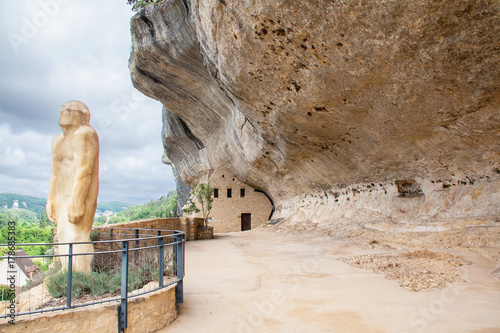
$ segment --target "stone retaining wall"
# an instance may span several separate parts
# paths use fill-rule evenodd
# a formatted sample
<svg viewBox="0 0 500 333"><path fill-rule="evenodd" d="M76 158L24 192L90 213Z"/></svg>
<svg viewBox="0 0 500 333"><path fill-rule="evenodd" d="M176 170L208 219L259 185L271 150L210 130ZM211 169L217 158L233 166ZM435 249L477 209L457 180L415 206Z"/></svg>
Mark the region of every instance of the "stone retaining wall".
<svg viewBox="0 0 500 333"><path fill-rule="evenodd" d="M0 333L29 332L47 333L58 332L85 333L91 332L108 333L116 333L118 324L117 309L119 302L115 301L111 303L84 307L70 310L51 312L16 318L15 325L9 324L6 318L0 325ZM129 299L127 312L128 320L126 333L145 333L154 332L170 324L176 319L177 315L175 296L175 283L172 286L147 294Z"/></svg>
<svg viewBox="0 0 500 333"><path fill-rule="evenodd" d="M212 227L206 227L208 228L199 227L196 234L197 235L196 238L200 240L209 239L213 239L213 232L214 228Z"/></svg>
<svg viewBox="0 0 500 333"><path fill-rule="evenodd" d="M132 221L123 223L115 224L102 225L98 227L111 228L135 228L154 229L177 230L182 231L186 233L186 241L191 240L197 240L197 229L204 226L204 222L202 218L155 218L153 219L148 219L136 221Z"/></svg>

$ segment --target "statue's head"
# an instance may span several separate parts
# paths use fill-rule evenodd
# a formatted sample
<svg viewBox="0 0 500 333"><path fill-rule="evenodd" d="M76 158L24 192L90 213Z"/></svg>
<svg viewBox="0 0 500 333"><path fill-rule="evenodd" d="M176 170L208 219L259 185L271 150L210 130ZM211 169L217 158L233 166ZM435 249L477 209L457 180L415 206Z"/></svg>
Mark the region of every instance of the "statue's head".
<svg viewBox="0 0 500 333"><path fill-rule="evenodd" d="M83 103L79 101L73 100L62 105L60 113L59 124L61 126L75 126L89 124L90 117L90 113L88 107Z"/></svg>

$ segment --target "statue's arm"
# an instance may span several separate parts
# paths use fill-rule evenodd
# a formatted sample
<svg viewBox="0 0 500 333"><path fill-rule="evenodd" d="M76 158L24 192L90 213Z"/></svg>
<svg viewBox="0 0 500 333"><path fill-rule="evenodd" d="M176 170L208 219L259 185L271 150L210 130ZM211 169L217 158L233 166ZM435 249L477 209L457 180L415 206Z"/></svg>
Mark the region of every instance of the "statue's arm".
<svg viewBox="0 0 500 333"><path fill-rule="evenodd" d="M74 178L74 183L71 201L68 208L68 220L72 223L79 223L85 212L86 198L93 179L94 166L98 163L99 153L99 144L97 134L93 128L89 127L78 134L75 146L76 150L74 155L78 162Z"/></svg>
<svg viewBox="0 0 500 333"><path fill-rule="evenodd" d="M56 177L55 171L59 162L58 162L57 158L56 147L61 138L60 134L53 139L52 144L52 171L49 183L49 189L47 201L46 208L47 215L50 221L56 223L57 212L56 211L56 202L55 198L57 190L56 187L57 178Z"/></svg>

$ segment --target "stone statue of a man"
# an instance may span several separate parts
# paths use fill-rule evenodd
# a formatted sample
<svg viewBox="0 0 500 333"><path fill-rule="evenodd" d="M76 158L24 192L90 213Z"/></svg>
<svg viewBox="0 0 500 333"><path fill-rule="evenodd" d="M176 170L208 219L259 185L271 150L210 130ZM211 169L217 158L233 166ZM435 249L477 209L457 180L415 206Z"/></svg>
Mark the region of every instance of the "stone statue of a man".
<svg viewBox="0 0 500 333"><path fill-rule="evenodd" d="M46 210L49 219L57 225L57 237L59 243L90 242L90 234L96 209L99 183L98 176L99 152L99 143L98 136L94 128L89 125L90 113L88 108L84 103L77 101L70 101L63 105L60 112L59 123L62 129L62 133L54 137L52 144L52 172ZM73 271L91 272L92 255L76 256L73 260ZM73 253L93 253L93 246L89 244L73 245ZM59 245L57 254L68 254L68 245ZM67 269L67 258L61 257L62 268Z"/></svg>

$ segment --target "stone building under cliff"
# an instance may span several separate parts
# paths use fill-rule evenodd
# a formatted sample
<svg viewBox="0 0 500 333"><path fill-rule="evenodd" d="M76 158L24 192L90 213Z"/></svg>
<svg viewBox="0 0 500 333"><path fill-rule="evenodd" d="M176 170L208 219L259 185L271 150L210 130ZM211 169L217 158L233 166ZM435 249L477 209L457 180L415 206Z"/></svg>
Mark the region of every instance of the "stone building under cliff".
<svg viewBox="0 0 500 333"><path fill-rule="evenodd" d="M213 227L215 232L234 232L250 230L260 226L269 220L273 210L273 205L271 201L264 192L257 190L222 170L209 172L205 180L209 180L211 185L214 189L214 196L213 207L209 217L211 221L208 225ZM190 215L190 217L201 217L201 213Z"/></svg>

